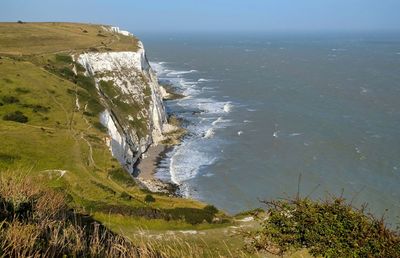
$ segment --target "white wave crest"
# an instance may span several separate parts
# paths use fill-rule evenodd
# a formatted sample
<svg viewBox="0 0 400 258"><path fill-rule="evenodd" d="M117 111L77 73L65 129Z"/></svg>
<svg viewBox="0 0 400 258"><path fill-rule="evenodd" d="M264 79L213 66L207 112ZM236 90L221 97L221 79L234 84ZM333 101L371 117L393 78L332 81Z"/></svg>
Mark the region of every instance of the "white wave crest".
<svg viewBox="0 0 400 258"><path fill-rule="evenodd" d="M223 108L223 109L225 113L229 113L231 110L233 106L231 106L233 105L229 102L225 104Z"/></svg>
<svg viewBox="0 0 400 258"><path fill-rule="evenodd" d="M167 73L168 71L167 76L174 76L187 74L197 72L199 71L195 70L181 71L175 70L165 70Z"/></svg>
<svg viewBox="0 0 400 258"><path fill-rule="evenodd" d="M208 139L213 137L215 133L213 128L209 128L204 135L203 139L204 138Z"/></svg>
<svg viewBox="0 0 400 258"><path fill-rule="evenodd" d="M201 82L211 82L216 80L210 79L201 78L196 81Z"/></svg>

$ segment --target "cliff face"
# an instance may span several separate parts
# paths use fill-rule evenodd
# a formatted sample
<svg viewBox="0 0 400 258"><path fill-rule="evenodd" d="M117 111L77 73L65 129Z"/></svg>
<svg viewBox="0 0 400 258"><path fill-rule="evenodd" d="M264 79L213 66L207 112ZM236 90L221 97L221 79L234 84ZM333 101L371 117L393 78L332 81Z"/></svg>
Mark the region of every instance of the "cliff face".
<svg viewBox="0 0 400 258"><path fill-rule="evenodd" d="M113 155L128 171L133 172L135 163L151 144L158 144L163 138L163 132L170 127L166 124L167 119L162 100L162 94L155 74L152 70L146 57L143 45L140 41L138 44L138 51L134 52L101 52L103 53L91 52L82 54L77 57L77 61L86 69L86 75L94 78L102 103L106 109L101 115L100 122L108 129L109 139L108 144Z"/></svg>

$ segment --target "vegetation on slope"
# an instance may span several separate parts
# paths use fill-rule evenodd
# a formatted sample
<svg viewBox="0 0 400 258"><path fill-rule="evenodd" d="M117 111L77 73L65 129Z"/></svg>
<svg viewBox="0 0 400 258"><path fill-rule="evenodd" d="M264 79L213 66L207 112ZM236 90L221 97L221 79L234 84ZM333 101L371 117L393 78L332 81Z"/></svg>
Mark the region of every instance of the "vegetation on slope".
<svg viewBox="0 0 400 258"><path fill-rule="evenodd" d="M164 195L153 194L154 202L145 201L148 192L139 188L132 177L123 170L117 160L113 158L106 144L108 136L99 122L98 113L104 109L94 85L93 79L82 76L83 68L73 62L70 54L94 47L98 39L96 32L103 29L97 25L63 24L56 26L52 23L24 24L0 23L0 34L8 36L0 37L0 51L7 54L0 54L0 158L0 174L7 170L29 169L31 177L41 184L63 192L67 197L68 205L82 213L90 214L114 230L120 232L119 224L132 221L126 229L133 233L144 225L149 229L168 228L170 224L174 229L190 229L218 227L227 221L223 212L211 213L203 209L205 205L197 201L175 198ZM124 36L110 33L109 38L115 38L111 49L132 50L132 37L128 43ZM41 30L34 37L41 37L40 43L31 42L32 30ZM64 37L70 37L79 43L72 44L70 40L62 41ZM19 42L14 45L7 41L12 39ZM83 35L87 40L83 40L75 34ZM73 72L74 65L78 72L77 76ZM81 27L89 32L80 31Z"/></svg>
<svg viewBox="0 0 400 258"><path fill-rule="evenodd" d="M67 198L62 192L41 186L37 181L23 173L15 171L2 171L0 178L0 257L151 257L209 257L220 256L217 252L204 248L196 243L190 243L176 236L169 241L169 245L157 239L128 238L114 233L103 226L91 217L69 208ZM226 249L226 253L231 252Z"/></svg>
<svg viewBox="0 0 400 258"><path fill-rule="evenodd" d="M364 209L359 210L355 209L342 198L335 198L322 202L313 201L306 198L297 198L293 200L283 200L267 202L268 208L268 217L263 223L262 228L254 237L252 243L257 250L266 250L273 253L281 254L290 250L304 248L308 248L311 254L316 256L331 257L400 257L400 234L387 228L384 223L383 219L379 220L370 215L365 214Z"/></svg>
<svg viewBox="0 0 400 258"><path fill-rule="evenodd" d="M133 51L137 50L137 39L133 37L123 36L123 35L110 32L104 30L101 25L88 24L68 23L53 22L51 23L0 23L0 55L35 55L53 53L73 50L76 51L81 51L90 49L92 51L116 51L120 50L127 51Z"/></svg>
<svg viewBox="0 0 400 258"><path fill-rule="evenodd" d="M131 241L108 230L89 217L79 214L68 208L67 203L63 194L54 190L41 188L37 182L32 182L28 177L13 174L11 178L3 175L0 179L0 257L60 257L64 256L75 257L155 257L161 256L148 245L141 243L135 246Z"/></svg>

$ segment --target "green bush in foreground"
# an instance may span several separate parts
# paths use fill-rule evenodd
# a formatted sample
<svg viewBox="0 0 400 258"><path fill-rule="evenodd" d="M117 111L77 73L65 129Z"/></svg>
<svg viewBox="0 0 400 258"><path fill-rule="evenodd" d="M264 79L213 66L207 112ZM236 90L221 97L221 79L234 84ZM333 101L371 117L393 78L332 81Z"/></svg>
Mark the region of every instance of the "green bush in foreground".
<svg viewBox="0 0 400 258"><path fill-rule="evenodd" d="M252 245L259 250L266 250L273 253L280 254L286 251L304 248L308 248L313 255L327 257L400 257L400 235L396 232L392 231L386 227L383 220L378 220L370 215L366 215L363 210L356 210L351 205L347 204L343 198L336 198L323 202L316 202L306 198L302 199L288 200L265 202L269 209L269 216L267 220L263 222L262 228L253 238Z"/></svg>

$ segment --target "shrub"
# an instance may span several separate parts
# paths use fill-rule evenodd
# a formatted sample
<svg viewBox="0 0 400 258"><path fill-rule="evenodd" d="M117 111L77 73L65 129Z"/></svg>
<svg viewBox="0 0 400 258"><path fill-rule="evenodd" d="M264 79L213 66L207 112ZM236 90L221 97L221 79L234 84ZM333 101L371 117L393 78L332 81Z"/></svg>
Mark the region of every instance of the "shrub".
<svg viewBox="0 0 400 258"><path fill-rule="evenodd" d="M63 77L67 78L69 80L73 80L75 76L75 74L72 69L71 69L67 67L63 67L59 69L58 68L58 73Z"/></svg>
<svg viewBox="0 0 400 258"><path fill-rule="evenodd" d="M82 73L86 71L86 69L79 63L75 63L75 66L77 70L77 72L82 72Z"/></svg>
<svg viewBox="0 0 400 258"><path fill-rule="evenodd" d="M84 111L83 114L84 115L91 117L94 117L95 115L96 114L86 111Z"/></svg>
<svg viewBox="0 0 400 258"><path fill-rule="evenodd" d="M78 73L76 80L78 85L87 90L90 91L94 89L95 89L95 82L93 78L89 77L79 74Z"/></svg>
<svg viewBox="0 0 400 258"><path fill-rule="evenodd" d="M214 206L212 205L208 205L204 207L203 210L212 214L214 214L218 213L218 209Z"/></svg>
<svg viewBox="0 0 400 258"><path fill-rule="evenodd" d="M2 99L5 104L9 104L18 103L19 101L19 99L17 97L13 96L3 96Z"/></svg>
<svg viewBox="0 0 400 258"><path fill-rule="evenodd" d="M37 104L24 104L21 106L28 108L32 108L32 111L36 113L38 112L47 113L49 112L50 108L51 107L47 107Z"/></svg>
<svg viewBox="0 0 400 258"><path fill-rule="evenodd" d="M131 195L124 191L124 192L121 193L120 196L122 199L127 200L129 201L133 199L133 197Z"/></svg>
<svg viewBox="0 0 400 258"><path fill-rule="evenodd" d="M23 94L28 93L31 91L29 89L20 87L18 87L14 90L17 92Z"/></svg>
<svg viewBox="0 0 400 258"><path fill-rule="evenodd" d="M92 183L106 192L111 194L114 195L117 193L114 190L107 186L98 182L91 180L91 184Z"/></svg>
<svg viewBox="0 0 400 258"><path fill-rule="evenodd" d="M257 249L270 251L275 250L277 254L281 254L286 251L292 249L308 248L311 254L316 256L331 257L400 257L400 235L396 232L392 231L386 227L383 220L378 220L370 215L366 215L363 209L357 210L345 203L344 198L335 198L322 202L315 202L308 199L298 198L294 200L264 202L268 205L269 218L262 223L262 229L253 237L253 246Z"/></svg>
<svg viewBox="0 0 400 258"><path fill-rule="evenodd" d="M98 122L93 122L93 126L102 132L107 133L108 131L108 130L102 123Z"/></svg>
<svg viewBox="0 0 400 258"><path fill-rule="evenodd" d="M113 168L108 171L108 174L110 178L118 183L128 186L128 187L136 185L135 184L135 182L131 175L128 172L121 168Z"/></svg>
<svg viewBox="0 0 400 258"><path fill-rule="evenodd" d="M14 111L16 112L9 113L3 116L3 120L8 121L12 121L22 123L27 123L28 121L28 117L23 114L23 113L19 111Z"/></svg>
<svg viewBox="0 0 400 258"><path fill-rule="evenodd" d="M169 214L172 219L182 219L189 223L193 225L198 224L200 224L204 222L212 223L215 216L215 215L203 209L189 208L176 208L172 209L164 210L167 214Z"/></svg>
<svg viewBox="0 0 400 258"><path fill-rule="evenodd" d="M8 78L3 78L3 79L6 83L10 83L10 84L14 82L10 79ZM0 57L0 59L1 59L1 58Z"/></svg>
<svg viewBox="0 0 400 258"><path fill-rule="evenodd" d="M12 163L16 160L21 158L20 157L16 155L12 155L5 153L0 153L0 162L8 163Z"/></svg>
<svg viewBox="0 0 400 258"><path fill-rule="evenodd" d="M56 54L56 61L70 64L71 62L72 64L73 60L71 56L66 54Z"/></svg>
<svg viewBox="0 0 400 258"><path fill-rule="evenodd" d="M121 94L121 92L119 92L115 86L114 87L113 81L107 81L101 80L99 83L100 88L104 94L106 94L109 98L113 98Z"/></svg>
<svg viewBox="0 0 400 258"><path fill-rule="evenodd" d="M99 52L99 50L95 47L90 47L89 50L91 52Z"/></svg>
<svg viewBox="0 0 400 258"><path fill-rule="evenodd" d="M156 201L156 200L152 195L148 194L144 197L146 198L143 200L147 203L151 203Z"/></svg>

